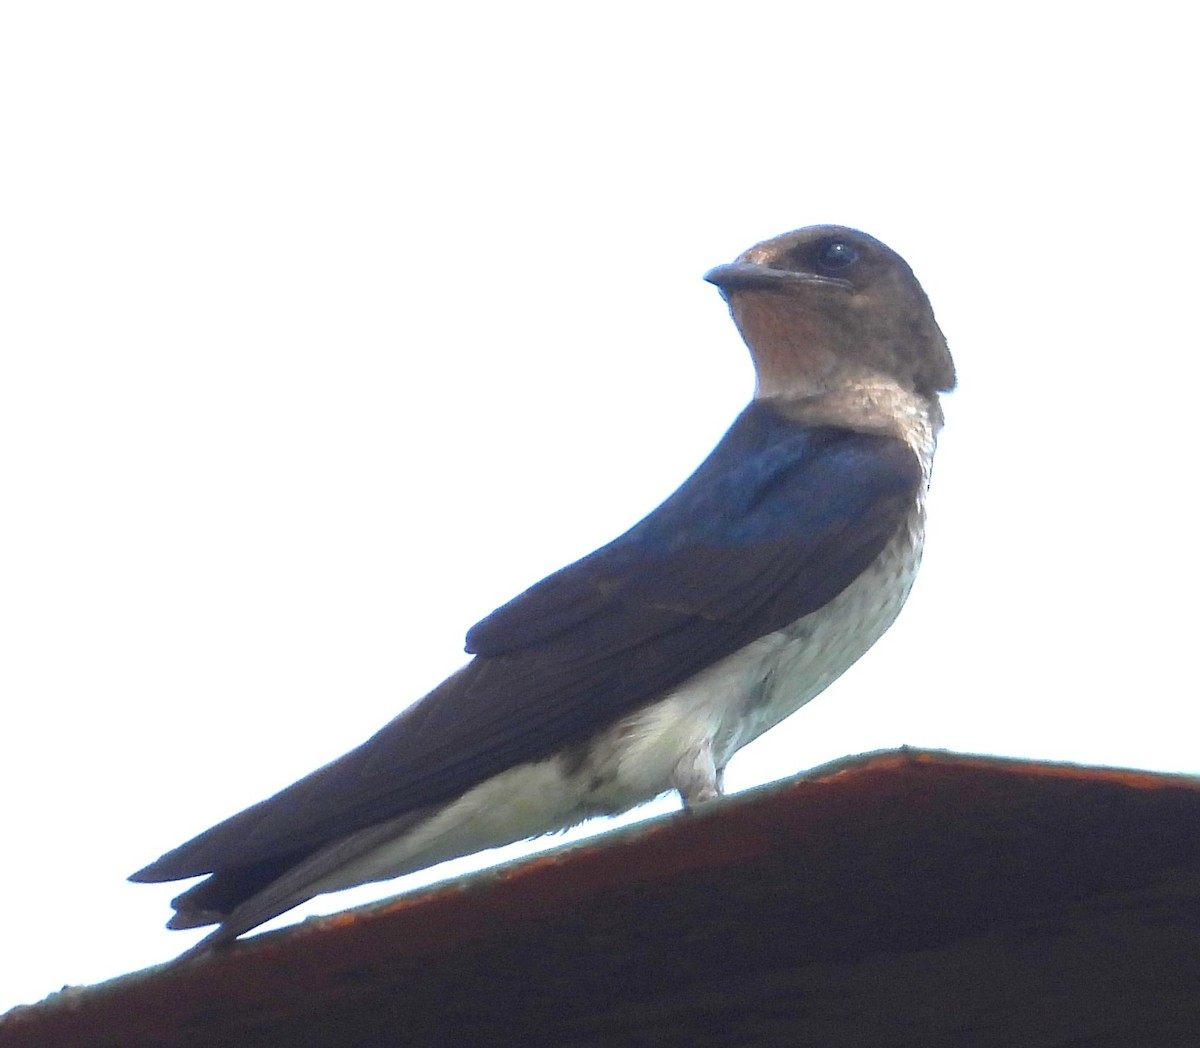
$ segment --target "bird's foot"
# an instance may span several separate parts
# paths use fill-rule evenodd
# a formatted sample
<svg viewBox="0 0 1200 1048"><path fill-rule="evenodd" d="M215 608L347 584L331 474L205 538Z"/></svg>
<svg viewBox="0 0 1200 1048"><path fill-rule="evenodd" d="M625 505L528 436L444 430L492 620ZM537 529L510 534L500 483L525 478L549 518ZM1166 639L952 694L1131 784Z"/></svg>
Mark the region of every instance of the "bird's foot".
<svg viewBox="0 0 1200 1048"><path fill-rule="evenodd" d="M724 768L716 768L711 742L706 742L698 748L685 753L674 769L671 784L679 793L686 809L722 796Z"/></svg>

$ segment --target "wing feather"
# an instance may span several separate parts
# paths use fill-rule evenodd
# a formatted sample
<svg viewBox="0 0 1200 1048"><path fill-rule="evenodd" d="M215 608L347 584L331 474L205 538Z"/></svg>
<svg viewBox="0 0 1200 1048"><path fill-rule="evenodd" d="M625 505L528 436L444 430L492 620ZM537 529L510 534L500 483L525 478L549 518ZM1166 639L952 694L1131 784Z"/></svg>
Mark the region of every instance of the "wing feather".
<svg viewBox="0 0 1200 1048"><path fill-rule="evenodd" d="M271 866L281 856L303 856L354 832L445 800L515 764L541 759L591 735L739 648L822 607L865 570L902 525L924 480L916 455L902 442L890 437L791 421L761 402L747 408L708 458L676 493L622 537L538 583L482 620L467 634L467 649L477 657L354 751L190 841L133 876L140 880L168 880L216 871Z"/></svg>

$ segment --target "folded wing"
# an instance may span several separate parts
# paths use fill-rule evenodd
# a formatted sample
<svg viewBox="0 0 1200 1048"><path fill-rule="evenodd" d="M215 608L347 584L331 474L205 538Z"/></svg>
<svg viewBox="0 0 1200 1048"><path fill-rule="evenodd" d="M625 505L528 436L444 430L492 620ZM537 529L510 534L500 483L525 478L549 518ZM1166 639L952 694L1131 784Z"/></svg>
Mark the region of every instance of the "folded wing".
<svg viewBox="0 0 1200 1048"><path fill-rule="evenodd" d="M550 756L572 742L581 741L739 648L822 607L867 568L902 524L924 480L917 458L904 442L836 427L799 425L758 401L743 412L714 451L674 495L620 538L537 584L481 621L466 636L474 660L356 749L268 799L215 826L133 875L136 881L159 881L216 873L209 896L218 910L254 885L260 886L334 840L448 800L509 767Z"/></svg>

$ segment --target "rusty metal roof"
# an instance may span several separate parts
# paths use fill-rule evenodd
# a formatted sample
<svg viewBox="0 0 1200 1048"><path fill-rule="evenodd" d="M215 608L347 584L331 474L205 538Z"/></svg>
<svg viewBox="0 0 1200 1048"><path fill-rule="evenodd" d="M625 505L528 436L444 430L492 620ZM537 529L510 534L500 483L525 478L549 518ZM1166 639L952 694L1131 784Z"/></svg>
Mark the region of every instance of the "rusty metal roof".
<svg viewBox="0 0 1200 1048"><path fill-rule="evenodd" d="M204 1045L375 1045L602 1046L992 1045L1195 1046L1200 1037L1200 783L1184 777L903 750L844 760L796 778L413 894L262 936L195 966L151 968L98 986L70 989L0 1018L1 1048L69 1048Z"/></svg>

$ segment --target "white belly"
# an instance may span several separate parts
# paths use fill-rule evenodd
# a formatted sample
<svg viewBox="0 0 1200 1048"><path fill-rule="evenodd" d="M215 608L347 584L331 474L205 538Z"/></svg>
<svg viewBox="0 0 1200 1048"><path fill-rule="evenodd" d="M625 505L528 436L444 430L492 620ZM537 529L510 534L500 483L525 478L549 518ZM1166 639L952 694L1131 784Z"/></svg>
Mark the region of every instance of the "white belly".
<svg viewBox="0 0 1200 1048"><path fill-rule="evenodd" d="M718 769L740 748L811 700L851 666L892 625L908 594L920 562L924 491L906 523L867 571L827 605L786 628L763 637L689 679L658 702L627 717L573 752L514 768L486 780L400 836L337 871L314 887L314 894L397 876L456 857L565 828L595 815L619 813L670 790L681 756L710 747Z"/></svg>

